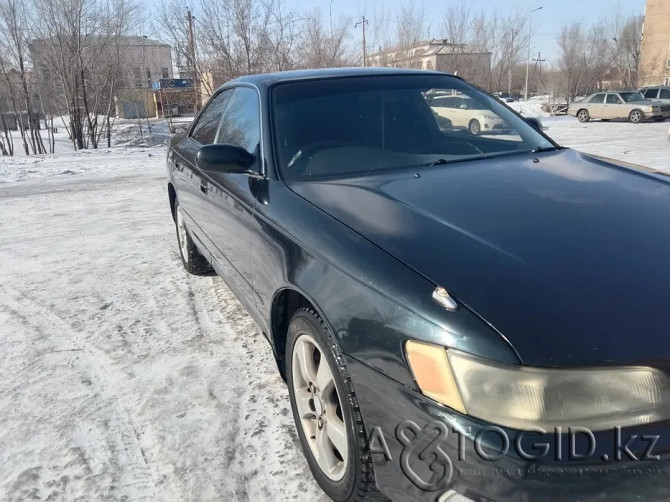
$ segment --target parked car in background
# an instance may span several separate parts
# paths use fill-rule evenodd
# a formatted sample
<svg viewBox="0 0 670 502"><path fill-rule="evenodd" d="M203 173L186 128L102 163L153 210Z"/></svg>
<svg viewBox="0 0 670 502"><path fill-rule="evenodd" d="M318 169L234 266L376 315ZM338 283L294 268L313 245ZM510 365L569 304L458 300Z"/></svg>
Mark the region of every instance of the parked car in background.
<svg viewBox="0 0 670 502"><path fill-rule="evenodd" d="M440 116L449 119L453 128L468 130L471 134L476 135L493 132L502 132L508 127L501 118L489 108L465 95L445 95L431 97L428 102L435 113Z"/></svg>
<svg viewBox="0 0 670 502"><path fill-rule="evenodd" d="M638 123L648 120L664 121L670 114L670 105L655 103L647 99L639 93L634 91L621 91L619 92L598 92L590 95L580 101L573 101L568 108L568 114L577 117L580 122L587 122L592 119L611 120L627 120L633 123Z"/></svg>
<svg viewBox="0 0 670 502"><path fill-rule="evenodd" d="M670 104L670 86L654 86L652 87L647 87L643 88L638 91L640 93L647 99L654 102L658 102L663 103Z"/></svg>
<svg viewBox="0 0 670 502"><path fill-rule="evenodd" d="M517 100L519 98L516 98L508 93L504 92L500 92L492 94L501 101L506 102L513 102Z"/></svg>

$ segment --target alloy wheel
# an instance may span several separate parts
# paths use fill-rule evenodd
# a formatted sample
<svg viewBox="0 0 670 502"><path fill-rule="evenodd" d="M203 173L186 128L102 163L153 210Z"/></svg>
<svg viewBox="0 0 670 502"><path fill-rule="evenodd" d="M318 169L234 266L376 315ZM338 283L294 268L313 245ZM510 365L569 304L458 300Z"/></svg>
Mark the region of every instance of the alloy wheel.
<svg viewBox="0 0 670 502"><path fill-rule="evenodd" d="M642 117L641 112L638 110L633 110L630 114L630 121L634 123L638 123L641 121Z"/></svg>
<svg viewBox="0 0 670 502"><path fill-rule="evenodd" d="M314 339L310 335L303 332L296 340L292 356L292 381L295 401L300 423L312 454L322 472L331 480L338 481L345 475L347 469L348 449L347 430L340 400L332 371L325 356Z"/></svg>
<svg viewBox="0 0 670 502"><path fill-rule="evenodd" d="M577 116L579 121L582 122L587 122L589 119L589 115L587 111L585 110L580 110Z"/></svg>

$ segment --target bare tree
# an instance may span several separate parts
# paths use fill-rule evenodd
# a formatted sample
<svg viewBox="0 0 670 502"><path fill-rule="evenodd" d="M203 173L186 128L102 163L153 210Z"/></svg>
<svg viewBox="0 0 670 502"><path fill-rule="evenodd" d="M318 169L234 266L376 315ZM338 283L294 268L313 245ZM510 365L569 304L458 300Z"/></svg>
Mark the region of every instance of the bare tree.
<svg viewBox="0 0 670 502"><path fill-rule="evenodd" d="M296 50L297 66L303 68L320 68L346 66L354 64L348 43L351 35L350 28L353 22L348 18L340 18L333 26L331 34L330 28L325 25L319 10L314 10L303 20L302 29L302 34L298 41L298 46Z"/></svg>
<svg viewBox="0 0 670 502"><path fill-rule="evenodd" d="M36 65L43 78L47 74L56 78L57 87L54 99L59 102L69 118L68 130L76 150L90 147L97 148L112 107L114 90L119 79L119 40L129 29L134 6L125 0L34 0L40 16L41 37L33 42L33 53L36 59Z"/></svg>
<svg viewBox="0 0 670 502"><path fill-rule="evenodd" d="M12 102L17 122L22 138L26 154L46 153L39 131L39 118L32 103L32 91L29 79L28 54L27 56L28 17L25 4L14 0L1 0L0 5L0 49L3 55L2 61L0 61L0 70L5 76L8 89L12 95ZM9 76L10 71L14 72L17 77L16 85L14 87ZM24 126L23 115L27 121L27 132ZM21 108L26 108L23 114Z"/></svg>
<svg viewBox="0 0 670 502"><path fill-rule="evenodd" d="M423 6L418 7L413 3L409 3L400 6L400 10L396 17L396 36L397 46L401 51L401 58L404 59L403 66L411 66L411 54L412 48L428 38L428 28L425 19L425 14Z"/></svg>
<svg viewBox="0 0 670 502"><path fill-rule="evenodd" d="M624 87L631 88L637 88L639 79L639 67L642 36L643 16L632 16L628 18L624 18L618 13L614 19L610 28L611 32L616 35L612 38L612 45L614 65L621 77Z"/></svg>
<svg viewBox="0 0 670 502"><path fill-rule="evenodd" d="M396 45L395 33L388 27L392 25L392 14L390 9L381 8L376 10L370 17L370 25L367 33L369 44L373 51L381 52L389 49Z"/></svg>

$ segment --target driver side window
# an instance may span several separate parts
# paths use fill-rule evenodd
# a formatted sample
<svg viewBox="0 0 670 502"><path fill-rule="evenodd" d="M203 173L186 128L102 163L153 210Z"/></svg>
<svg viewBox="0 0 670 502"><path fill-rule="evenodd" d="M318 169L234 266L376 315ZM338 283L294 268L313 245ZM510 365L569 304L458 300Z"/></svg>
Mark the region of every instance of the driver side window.
<svg viewBox="0 0 670 502"><path fill-rule="evenodd" d="M215 143L229 144L240 147L254 154L260 142L260 106L258 94L254 89L247 87L236 87L226 108L214 139Z"/></svg>
<svg viewBox="0 0 670 502"><path fill-rule="evenodd" d="M190 136L201 144L206 145L214 143L221 121L221 119L228 103L235 89L229 89L223 91L212 98L200 114Z"/></svg>

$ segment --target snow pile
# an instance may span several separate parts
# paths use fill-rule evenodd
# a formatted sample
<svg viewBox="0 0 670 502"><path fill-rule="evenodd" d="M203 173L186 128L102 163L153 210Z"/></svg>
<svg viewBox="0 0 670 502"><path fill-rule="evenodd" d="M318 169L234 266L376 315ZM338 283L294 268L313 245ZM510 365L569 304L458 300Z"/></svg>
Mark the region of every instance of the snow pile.
<svg viewBox="0 0 670 502"><path fill-rule="evenodd" d="M152 147L164 145L168 143L174 132L181 132L187 130L191 123L191 119L183 119L179 121L174 121L170 124L167 120L158 120L152 119L148 121L144 119L140 120L129 120L117 119L114 124L113 129L113 143L118 146L137 147Z"/></svg>
<svg viewBox="0 0 670 502"><path fill-rule="evenodd" d="M151 147L164 146L168 144L173 134L154 132L150 133L146 133L139 137L137 137L127 140L123 140L119 141L117 138L116 144L120 146L131 147Z"/></svg>
<svg viewBox="0 0 670 502"><path fill-rule="evenodd" d="M48 177L69 177L86 173L124 171L136 167L135 163L141 158L145 160L153 156L159 162L164 162L165 152L164 146L154 148L133 149L121 148L107 148L95 150L84 150L59 154L32 156L0 157L0 185Z"/></svg>
<svg viewBox="0 0 670 502"><path fill-rule="evenodd" d="M511 108L518 112L522 115L526 117L548 117L551 115L542 109L542 105L546 103L544 100L532 99L528 101L522 101L507 103Z"/></svg>

